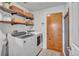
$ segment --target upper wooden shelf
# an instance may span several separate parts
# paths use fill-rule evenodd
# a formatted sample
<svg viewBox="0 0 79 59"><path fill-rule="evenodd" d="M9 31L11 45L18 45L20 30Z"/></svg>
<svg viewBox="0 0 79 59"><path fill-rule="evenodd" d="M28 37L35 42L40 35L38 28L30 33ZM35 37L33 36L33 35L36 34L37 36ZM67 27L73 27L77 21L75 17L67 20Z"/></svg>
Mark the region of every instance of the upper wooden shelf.
<svg viewBox="0 0 79 59"><path fill-rule="evenodd" d="M4 11L12 14L16 14L26 18L29 19L33 20L34 19L32 14L21 9L13 5L12 6L11 5L9 9L4 7L5 6L0 6L0 9Z"/></svg>

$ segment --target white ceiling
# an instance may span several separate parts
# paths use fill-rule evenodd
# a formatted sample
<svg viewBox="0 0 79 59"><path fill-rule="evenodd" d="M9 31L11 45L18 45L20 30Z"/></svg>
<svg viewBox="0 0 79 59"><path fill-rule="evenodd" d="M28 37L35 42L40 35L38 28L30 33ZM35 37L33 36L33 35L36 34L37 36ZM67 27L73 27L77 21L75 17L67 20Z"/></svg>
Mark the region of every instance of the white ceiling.
<svg viewBox="0 0 79 59"><path fill-rule="evenodd" d="M18 2L18 4L19 4L30 11L36 11L48 8L57 6L67 4L64 2L28 2L22 3L24 2Z"/></svg>

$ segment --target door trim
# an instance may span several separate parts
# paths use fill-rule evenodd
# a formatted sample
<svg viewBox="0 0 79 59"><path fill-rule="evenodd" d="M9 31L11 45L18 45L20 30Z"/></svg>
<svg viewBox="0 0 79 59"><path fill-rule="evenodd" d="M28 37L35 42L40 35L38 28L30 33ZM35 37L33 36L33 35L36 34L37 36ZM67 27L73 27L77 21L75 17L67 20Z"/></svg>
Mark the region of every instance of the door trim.
<svg viewBox="0 0 79 59"><path fill-rule="evenodd" d="M68 42L69 40L68 45L70 48L70 39L69 41L70 35L69 31L70 29L69 28L71 27L68 26ZM65 19L68 15L68 23L69 25L69 7L68 10L65 16L64 17L64 21Z"/></svg>
<svg viewBox="0 0 79 59"><path fill-rule="evenodd" d="M68 26L69 24L68 29L68 48L67 46L68 51L71 50L70 42L71 44L70 39L70 23L69 18L70 20L69 15L69 7L68 10L64 17L64 21L65 20L67 16L68 18ZM64 53L66 56L65 50ZM69 54L70 54L70 53L69 52Z"/></svg>

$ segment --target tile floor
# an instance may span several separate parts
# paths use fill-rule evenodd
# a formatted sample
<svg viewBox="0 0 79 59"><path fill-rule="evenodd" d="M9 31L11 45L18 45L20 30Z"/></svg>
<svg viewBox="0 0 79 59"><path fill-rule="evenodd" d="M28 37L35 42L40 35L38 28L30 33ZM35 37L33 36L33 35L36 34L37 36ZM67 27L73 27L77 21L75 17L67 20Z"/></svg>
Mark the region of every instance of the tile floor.
<svg viewBox="0 0 79 59"><path fill-rule="evenodd" d="M60 56L60 53L58 52L47 49L43 49L38 56Z"/></svg>

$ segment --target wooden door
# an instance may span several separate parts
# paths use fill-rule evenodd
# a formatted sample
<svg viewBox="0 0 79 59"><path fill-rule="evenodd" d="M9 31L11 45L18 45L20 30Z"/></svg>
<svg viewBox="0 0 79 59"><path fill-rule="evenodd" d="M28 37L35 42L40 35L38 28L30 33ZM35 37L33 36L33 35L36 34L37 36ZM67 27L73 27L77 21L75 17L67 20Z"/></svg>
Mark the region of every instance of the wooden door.
<svg viewBox="0 0 79 59"><path fill-rule="evenodd" d="M52 13L54 14L50 14L50 16L47 16L47 48L50 49L57 51L62 52L62 13Z"/></svg>

